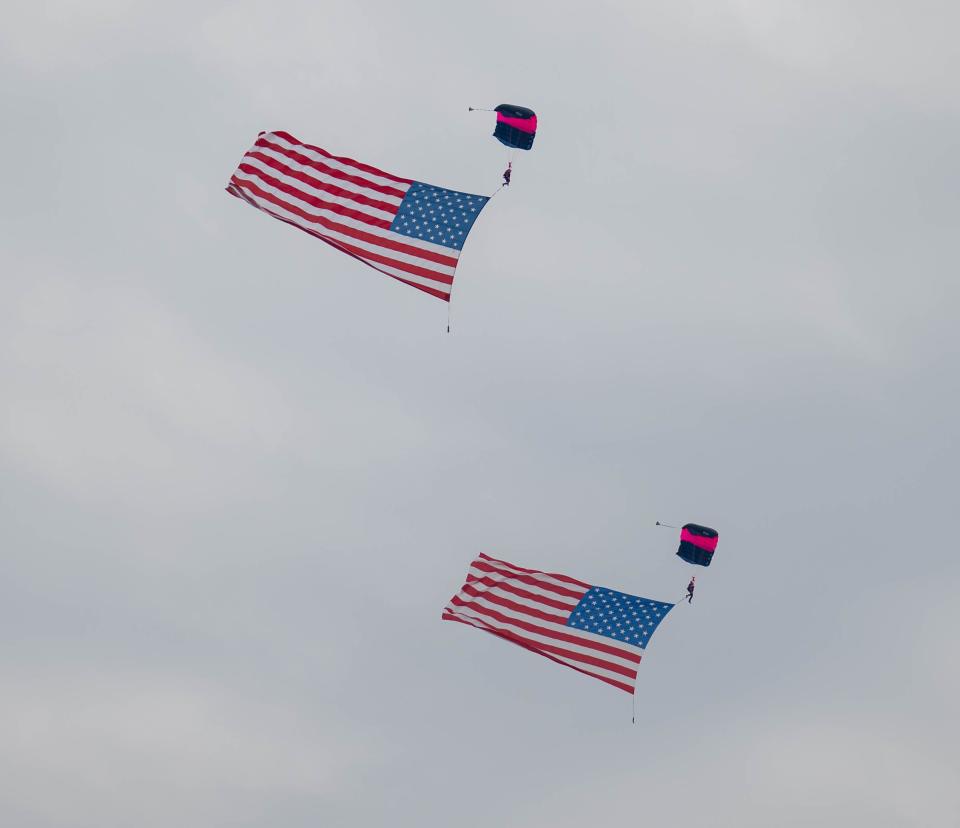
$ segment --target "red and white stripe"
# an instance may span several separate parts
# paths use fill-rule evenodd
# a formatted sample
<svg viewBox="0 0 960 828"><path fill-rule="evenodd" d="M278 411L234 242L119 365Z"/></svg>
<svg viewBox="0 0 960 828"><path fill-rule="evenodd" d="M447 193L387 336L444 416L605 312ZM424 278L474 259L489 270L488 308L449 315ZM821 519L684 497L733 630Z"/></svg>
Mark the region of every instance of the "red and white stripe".
<svg viewBox="0 0 960 828"><path fill-rule="evenodd" d="M634 692L638 665L644 652L641 648L566 625L567 620L591 585L563 575L547 573L521 567L481 554L470 566L465 584L444 609L442 619L471 625L494 634L567 666L592 676L630 693Z"/></svg>
<svg viewBox="0 0 960 828"><path fill-rule="evenodd" d="M287 132L260 133L255 144L245 155L230 180L227 191L259 209L307 232L389 276L449 302L459 250L394 233L389 228L413 180L398 177L348 158L334 156L318 147L302 143Z"/></svg>

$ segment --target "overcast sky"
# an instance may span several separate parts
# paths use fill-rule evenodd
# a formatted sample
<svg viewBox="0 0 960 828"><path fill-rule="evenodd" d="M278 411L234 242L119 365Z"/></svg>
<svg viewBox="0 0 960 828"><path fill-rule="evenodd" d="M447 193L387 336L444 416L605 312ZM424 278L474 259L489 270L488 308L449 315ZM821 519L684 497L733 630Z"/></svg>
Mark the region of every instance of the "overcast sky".
<svg viewBox="0 0 960 828"><path fill-rule="evenodd" d="M954 2L499 2L333 0L278 2L7 1L0 36L4 171L0 242L0 824L17 828L577 827L606 821L693 826L960 826L957 502L960 222L960 11ZM223 193L229 175L259 130L278 129L406 177L470 192L493 192L505 161L489 115L466 110L505 102L534 107L541 121L534 151L517 158L513 183L474 225L458 270L450 336L444 303L395 282ZM692 606L678 607L658 629L639 673L634 727L629 695L439 616L478 552L656 599L677 600L692 571L675 557L676 532L653 527L656 520L716 525L721 543Z"/></svg>

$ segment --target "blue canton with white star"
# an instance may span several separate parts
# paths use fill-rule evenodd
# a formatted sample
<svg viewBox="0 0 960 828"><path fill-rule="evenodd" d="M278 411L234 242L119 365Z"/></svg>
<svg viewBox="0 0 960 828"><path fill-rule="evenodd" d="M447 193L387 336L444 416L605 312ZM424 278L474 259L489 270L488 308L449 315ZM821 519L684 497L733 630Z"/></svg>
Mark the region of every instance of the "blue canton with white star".
<svg viewBox="0 0 960 828"><path fill-rule="evenodd" d="M644 648L658 625L674 605L635 596L602 587L592 587L586 593L572 612L567 622L568 626L611 638L640 648Z"/></svg>
<svg viewBox="0 0 960 828"><path fill-rule="evenodd" d="M409 188L390 227L393 232L437 244L460 251L467 236L481 210L489 199L488 197L445 189L414 181Z"/></svg>

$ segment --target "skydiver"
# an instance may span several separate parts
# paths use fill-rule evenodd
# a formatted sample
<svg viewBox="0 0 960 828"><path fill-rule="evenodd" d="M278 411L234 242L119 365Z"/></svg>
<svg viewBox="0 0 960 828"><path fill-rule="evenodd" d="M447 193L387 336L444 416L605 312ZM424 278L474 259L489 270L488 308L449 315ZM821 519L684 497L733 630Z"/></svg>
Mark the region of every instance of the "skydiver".
<svg viewBox="0 0 960 828"><path fill-rule="evenodd" d="M503 173L503 177L504 181L502 186L509 186L512 172L512 162L508 162L508 167Z"/></svg>
<svg viewBox="0 0 960 828"><path fill-rule="evenodd" d="M695 576L693 576L687 587L687 595L685 596L688 601L688 604L692 604L692 599L694 594L695 584Z"/></svg>

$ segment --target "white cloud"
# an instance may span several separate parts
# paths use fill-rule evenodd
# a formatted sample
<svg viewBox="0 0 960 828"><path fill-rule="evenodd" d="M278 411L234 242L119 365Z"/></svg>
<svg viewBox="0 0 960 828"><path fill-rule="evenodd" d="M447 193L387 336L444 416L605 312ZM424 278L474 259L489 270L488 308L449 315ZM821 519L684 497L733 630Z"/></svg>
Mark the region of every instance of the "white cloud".
<svg viewBox="0 0 960 828"><path fill-rule="evenodd" d="M142 40L147 31L142 25L144 16L150 17L151 4L149 0L93 0L87 3L76 0L52 0L38 4L27 0L15 0L4 5L4 25L0 31L0 39L4 54L23 70L49 77L55 76L58 71L68 71L106 65L120 56L134 53L143 46Z"/></svg>
<svg viewBox="0 0 960 828"><path fill-rule="evenodd" d="M6 675L0 693L0 721L5 737L0 748L1 787L8 817L15 813L21 824L85 825L203 826L245 823L251 803L261 798L308 798L322 814L322 800L352 787L351 776L359 765L375 761L381 749L372 733L359 740L334 720L322 720L278 703L242 697L230 689L187 678L74 671L69 674Z"/></svg>
<svg viewBox="0 0 960 828"><path fill-rule="evenodd" d="M318 493L336 489L343 481L334 475L364 476L371 463L391 465L430 445L432 430L423 420L421 406L354 373L350 362L325 361L321 374L306 386L285 375L276 380L265 374L260 356L203 332L138 285L150 282L142 273L132 273L129 281L89 276L81 284L79 267L43 259L9 260L17 278L4 282L0 312L0 369L5 379L5 404L0 412L0 453L11 466L82 502L115 503L161 511L174 503L193 512L217 502L245 501L288 479L289 468L314 468L327 475Z"/></svg>
<svg viewBox="0 0 960 828"><path fill-rule="evenodd" d="M1 33L8 191L0 228L0 648L11 654L0 690L0 824L27 827L178 826L447 824L583 825L607 818L715 825L948 825L957 813L949 728L956 695L953 550L926 537L953 505L956 428L956 131L955 10L942 4L622 2L445 4L436 0L261 3L53 2L10 5ZM514 184L486 211L460 267L452 336L443 333L444 308L225 196L224 180L258 129L277 127L391 170L465 189L497 186L505 153L491 137L491 119L464 110L503 101L531 104L542 116L536 149L517 160ZM644 728L629 728L626 697L511 650L464 668L474 650L436 618L477 548L644 593L654 579L682 592L671 535L641 528L656 519L706 520L727 540L698 600L657 646L642 687L656 698ZM938 578L906 592L905 581L922 568ZM477 802L477 779L497 793ZM453 761L449 745L470 739Z"/></svg>
<svg viewBox="0 0 960 828"><path fill-rule="evenodd" d="M63 487L80 499L205 501L213 484L238 470L237 454L254 460L290 450L294 433L306 430L303 419L269 380L227 356L152 298L117 282L111 285L50 274L69 271L65 265L43 265L33 269L32 277L4 283L1 365L7 398L0 420L0 450L13 464ZM31 270L19 263L10 265L23 275Z"/></svg>
<svg viewBox="0 0 960 828"><path fill-rule="evenodd" d="M949 109L956 109L960 63L953 36L960 21L956 4L935 0L907 5L895 2L801 2L797 0L732 0L731 6L751 43L773 60L820 76L824 82L865 85L895 93L903 103Z"/></svg>
<svg viewBox="0 0 960 828"><path fill-rule="evenodd" d="M883 728L855 715L826 718L784 709L774 718L719 722L691 739L688 732L679 737L685 744L673 745L649 758L644 769L593 779L585 767L587 783L556 788L549 801L538 801L508 823L514 826L557 826L563 828L598 822L617 823L627 820L736 828L766 828L770 826L851 825L947 827L953 824L949 815L960 815L960 797L953 782L960 767L945 744L938 757L914 742L899 716L885 722ZM642 755L649 747L644 738L631 731L624 736L636 742L636 751Z"/></svg>

